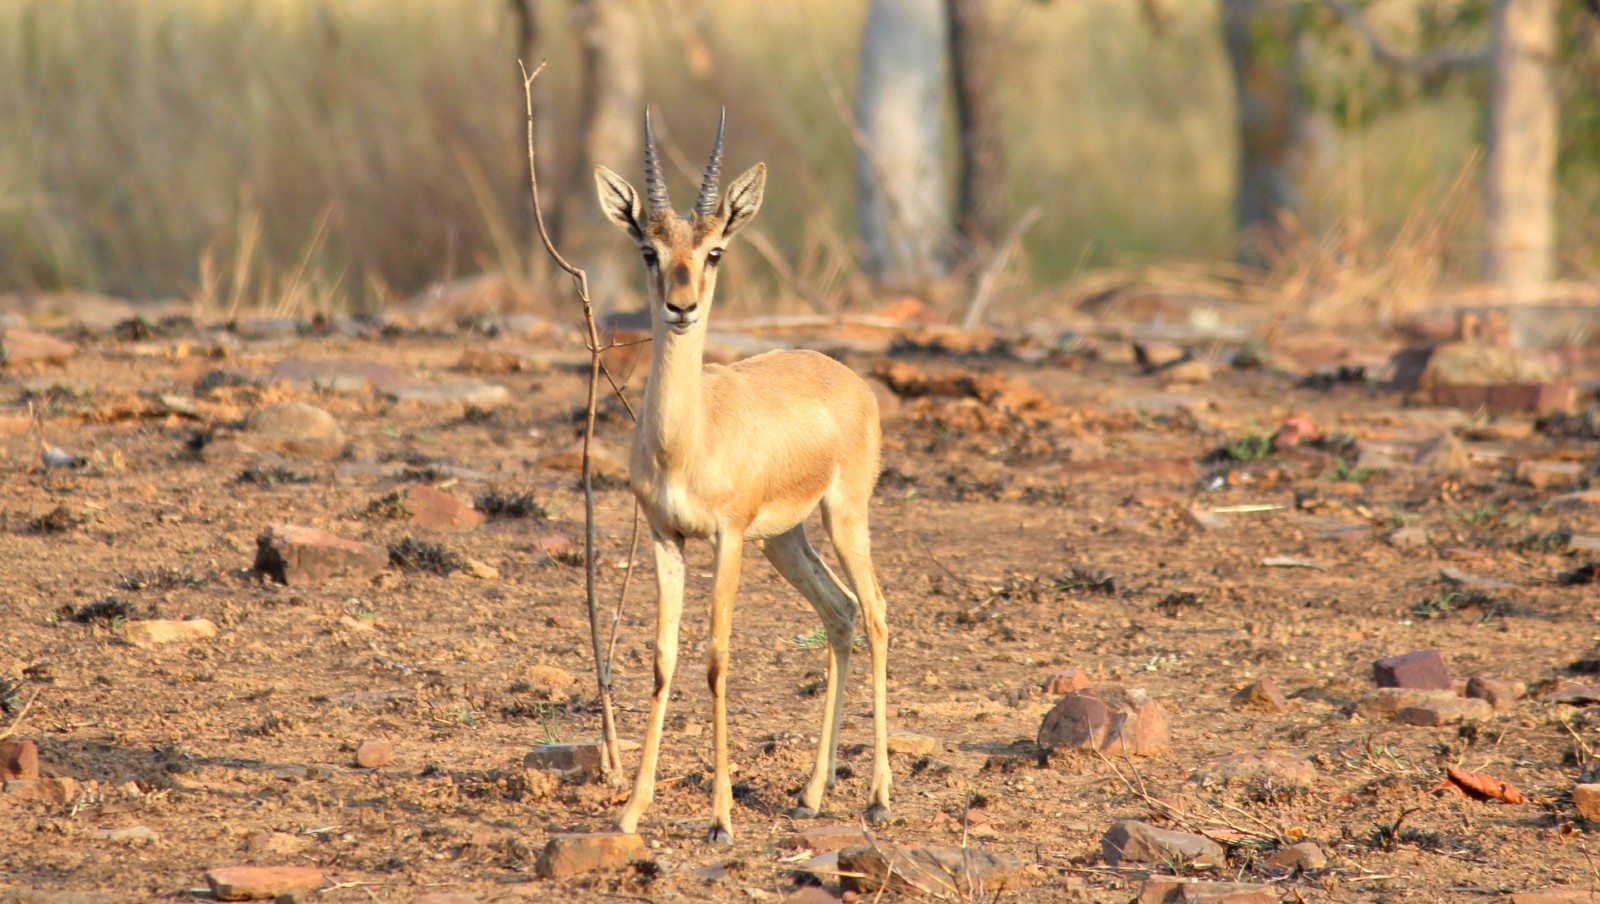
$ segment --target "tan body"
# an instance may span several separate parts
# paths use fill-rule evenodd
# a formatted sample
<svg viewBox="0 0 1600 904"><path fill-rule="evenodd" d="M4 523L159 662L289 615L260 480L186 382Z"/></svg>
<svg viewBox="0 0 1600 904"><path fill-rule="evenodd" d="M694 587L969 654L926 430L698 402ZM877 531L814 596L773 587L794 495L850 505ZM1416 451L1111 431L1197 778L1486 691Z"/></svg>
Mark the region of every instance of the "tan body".
<svg viewBox="0 0 1600 904"><path fill-rule="evenodd" d="M653 796L666 705L676 665L684 588L684 541L710 539L716 558L706 676L713 696L715 760L710 840L731 841L732 792L728 761L726 682L732 618L745 540L753 540L780 573L814 605L830 637L830 667L816 767L800 799L797 815L815 815L832 778L857 610L863 611L872 659L875 753L867 816L875 822L887 818L891 779L887 761L885 605L872 569L867 512L879 469L880 430L876 400L864 381L837 361L810 351L773 351L726 367L702 365L706 321L715 285L716 263L731 235L753 216L760 203L766 170L759 165L735 181L720 204L715 204L715 170L720 164L720 136L695 215L681 219L666 205L665 188L651 181L652 212L646 219L638 195L624 180L602 167L596 170L601 202L608 215L639 242L649 273L653 338L646 397L631 456L631 485L651 526L658 585L658 616L654 692L639 774L617 826L632 832ZM804 521L819 508L844 570L843 581L818 557L806 536ZM654 159L647 118L647 173L659 179Z"/></svg>

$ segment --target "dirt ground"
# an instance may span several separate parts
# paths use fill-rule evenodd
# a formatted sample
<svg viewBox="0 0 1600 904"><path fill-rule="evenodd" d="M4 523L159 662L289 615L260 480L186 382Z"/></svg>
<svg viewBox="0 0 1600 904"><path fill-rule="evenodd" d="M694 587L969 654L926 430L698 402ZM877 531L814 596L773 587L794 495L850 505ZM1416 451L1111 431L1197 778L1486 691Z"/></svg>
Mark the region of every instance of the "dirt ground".
<svg viewBox="0 0 1600 904"><path fill-rule="evenodd" d="M710 785L709 699L702 677L709 553L693 546L682 656L660 772L665 783L641 827L651 858L643 865L556 881L535 878L534 861L551 833L606 829L617 805L613 788L523 772L523 756L538 743L598 736L580 557L557 547L583 533L583 504L570 459L582 403L581 349L563 332L541 339L472 335L266 336L223 344L201 332L164 336L91 339L68 363L5 370L0 401L42 413L45 443L85 459L76 467L41 467L39 436L12 417L0 494L0 676L9 692L0 727L39 744L44 773L81 783L70 803L0 800L0 900L171 900L204 897L207 868L240 863L317 865L327 880L310 901L402 901L444 890L484 900L782 900L795 885L789 835L808 824L860 822L871 758L866 654L855 658L837 783L823 821L797 824L786 815L813 759L826 654L805 642L821 622L758 556L746 556L729 683L737 840L730 849L703 844ZM1419 406L1371 381L1219 366L1207 383L1171 385L1107 340L1100 353L955 356L859 344L843 358L861 373L997 375L886 402L884 472L872 517L876 564L890 607L892 728L937 738L933 754L894 754L894 817L878 834L892 843L976 846L1016 855L1024 870L1004 901L1130 901L1148 870L1107 868L1100 837L1119 818L1203 831L1228 843L1228 866L1194 875L1275 883L1285 901L1475 901L1548 886L1600 887L1595 840L1570 798L1600 743L1600 710L1535 699L1593 668L1600 589L1580 572L1600 559L1600 500L1515 476L1524 460L1586 462L1596 453L1595 425ZM1098 687L1143 688L1171 714L1171 748L1135 758L1060 751L1042 762L1035 737L1055 699L1040 683L1061 668L1083 669ZM252 571L258 534L285 522L379 544L424 540L490 567L444 575L392 566L373 581L277 586ZM1524 682L1527 695L1478 722L1434 727L1402 725L1371 709L1374 658L1438 648L1454 674ZM397 403L383 393L195 382L223 367L263 376L287 359L388 363L410 384L488 379L511 390L503 405ZM383 499L403 483L421 481L460 496L527 493L547 515L493 517L474 531L438 533L409 526ZM640 739L650 690L654 608L649 561L642 561L622 620L615 664L622 736ZM247 422L258 409L291 399L330 411L346 435L331 455L249 454ZM626 561L632 500L614 463L599 489L601 600L615 601ZM1316 769L1309 785L1199 783L1190 776L1218 756L1290 752ZM140 648L122 640L127 623L154 617L211 619L215 639ZM1519 805L1430 792L1450 765L1498 776L1529 798ZM463 348L511 349L530 369L496 376L458 372ZM1233 707L1233 693L1262 677L1276 680L1290 699L1282 714ZM1272 850L1310 840L1327 852L1327 867L1298 873L1265 865ZM620 455L628 440L627 414L609 404L598 427L602 445ZM1292 416L1306 417L1316 439L1270 451L1262 443ZM393 744L389 766L356 769L354 747L373 737ZM132 843L106 830L153 829Z"/></svg>

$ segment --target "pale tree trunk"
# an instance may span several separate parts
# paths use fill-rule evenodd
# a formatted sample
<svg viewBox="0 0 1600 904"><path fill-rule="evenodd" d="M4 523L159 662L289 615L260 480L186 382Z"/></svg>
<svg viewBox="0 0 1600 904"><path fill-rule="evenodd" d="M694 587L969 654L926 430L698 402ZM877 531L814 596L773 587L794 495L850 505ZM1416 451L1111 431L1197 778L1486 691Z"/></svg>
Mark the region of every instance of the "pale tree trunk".
<svg viewBox="0 0 1600 904"><path fill-rule="evenodd" d="M858 224L864 248L864 269L869 277L883 284L910 285L945 275L945 241L949 228L942 162L941 102L946 72L946 20L942 0L872 0L864 31L861 54L856 113L864 146L857 149Z"/></svg>
<svg viewBox="0 0 1600 904"><path fill-rule="evenodd" d="M1239 148L1238 182L1235 195L1236 255L1242 263L1267 264L1285 241L1284 219L1299 211L1300 199L1294 182L1304 133L1298 83L1303 60L1302 41L1304 6L1299 0L1223 0L1223 30L1235 86Z"/></svg>
<svg viewBox="0 0 1600 904"><path fill-rule="evenodd" d="M1491 90L1484 187L1486 231L1485 277L1505 290L1511 300L1535 298L1554 275L1554 202L1557 137L1557 101L1553 76L1555 48L1555 0L1493 0L1491 34Z"/></svg>
<svg viewBox="0 0 1600 904"><path fill-rule="evenodd" d="M539 24L540 0L508 0L515 28L515 48L522 66L530 73L543 61L543 37ZM522 220L526 225L524 238L527 275L542 283L548 276L550 264L533 224L533 210L531 196L523 192ZM533 113L536 122L543 124L550 107L548 100L548 78L534 79L530 88ZM540 168L550 168L553 161L552 129L541 127L535 132L536 153ZM542 188L543 202L553 210L558 210L565 199L563 194ZM515 109L512 134L517 140L524 137L526 126L523 110ZM527 160L522 160L523 186L528 185L530 175Z"/></svg>
<svg viewBox="0 0 1600 904"><path fill-rule="evenodd" d="M983 257L999 242L1006 227L1006 173L995 35L989 19L987 0L945 0L949 21L949 41L960 149L956 224L966 245L963 256L966 268L971 272L981 267Z"/></svg>
<svg viewBox="0 0 1600 904"><path fill-rule="evenodd" d="M592 299L605 312L629 306L638 295L636 287L640 270L633 251L601 214L592 189L594 164L603 163L619 170L642 171L643 147L642 46L643 22L634 0L580 0L573 8L582 56L583 79L579 125L582 151L577 155L559 220L558 245L569 259L582 262L588 274Z"/></svg>

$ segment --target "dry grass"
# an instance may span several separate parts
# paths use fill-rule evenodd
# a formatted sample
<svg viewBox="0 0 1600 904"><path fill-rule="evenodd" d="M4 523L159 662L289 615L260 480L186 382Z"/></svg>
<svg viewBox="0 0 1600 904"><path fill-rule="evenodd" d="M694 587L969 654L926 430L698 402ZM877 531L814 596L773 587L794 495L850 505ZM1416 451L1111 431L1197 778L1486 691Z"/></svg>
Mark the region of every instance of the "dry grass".
<svg viewBox="0 0 1600 904"><path fill-rule="evenodd" d="M221 317L245 308L301 313L383 303L432 283L489 268L520 269L529 262L516 53L507 3L352 0L124 0L20 0L0 6L0 287L89 288L132 297L188 296ZM1165 28L1153 33L1130 2L1037 3L1016 0L995 5L1004 51L1013 210L1044 204L997 306L1024 317L1037 290L1106 266L1140 268L1160 260L1226 260L1231 246L1232 98L1212 4L1168 4ZM719 102L731 108L730 161L766 160L776 175L754 240L723 277L727 304L743 311L832 311L863 305L869 293L854 263L852 140L824 83L850 94L865 0L703 0L685 17L679 0L643 4L656 44L645 59L651 101L660 109L676 179L692 179ZM1393 303L1471 270L1478 214L1475 188L1452 189L1476 155L1478 115L1464 89L1425 99L1356 131L1331 129L1305 174L1308 230L1320 236L1286 259L1287 271L1268 293L1302 301L1331 290L1329 305L1392 314ZM590 191L569 160L577 90L566 3L541 3L549 56L549 105L540 123L556 140L545 169L553 209L563 193ZM1569 266L1590 266L1600 178L1576 174L1562 204ZM635 149L618 149L614 166L630 166Z"/></svg>

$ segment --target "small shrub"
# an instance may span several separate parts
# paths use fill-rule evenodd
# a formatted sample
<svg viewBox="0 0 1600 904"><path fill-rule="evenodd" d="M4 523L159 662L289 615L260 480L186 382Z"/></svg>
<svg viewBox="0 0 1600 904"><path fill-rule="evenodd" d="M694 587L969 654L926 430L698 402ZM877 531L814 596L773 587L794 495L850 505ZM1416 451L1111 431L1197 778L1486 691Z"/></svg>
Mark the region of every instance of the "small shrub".
<svg viewBox="0 0 1600 904"><path fill-rule="evenodd" d="M396 543L388 546L390 563L406 571L424 571L444 576L463 569L464 563L460 556L440 544L420 541L407 537Z"/></svg>

